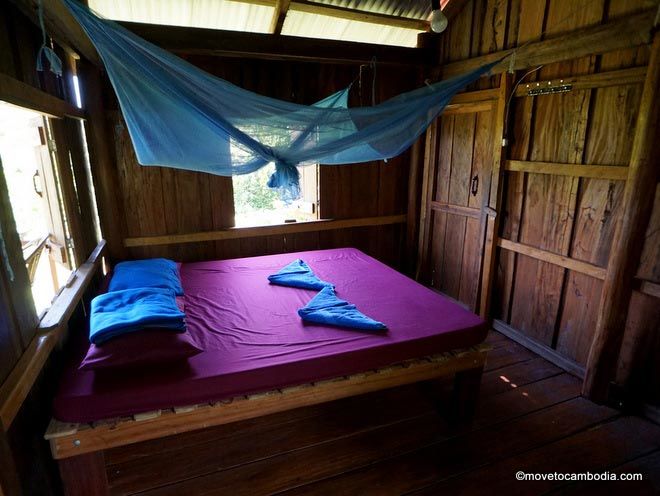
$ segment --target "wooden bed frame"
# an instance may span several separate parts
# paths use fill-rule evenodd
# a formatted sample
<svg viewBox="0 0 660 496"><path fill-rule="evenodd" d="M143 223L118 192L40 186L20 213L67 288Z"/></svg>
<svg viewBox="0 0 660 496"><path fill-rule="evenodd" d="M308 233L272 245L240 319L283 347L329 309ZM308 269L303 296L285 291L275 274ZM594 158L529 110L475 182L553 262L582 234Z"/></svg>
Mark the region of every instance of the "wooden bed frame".
<svg viewBox="0 0 660 496"><path fill-rule="evenodd" d="M104 458L104 450L193 431L207 429L220 425L263 416L270 414L423 381L429 381L454 374L454 385L450 416L458 422L468 421L474 412L483 368L489 346L481 344L474 347L406 361L379 369L337 378L214 402L143 413L128 417L104 420L90 424L72 424L52 420L45 435L50 444L53 456L58 462L66 494L70 496L108 495L109 491Z"/></svg>
<svg viewBox="0 0 660 496"><path fill-rule="evenodd" d="M82 424L66 423L52 419L45 435L50 444L53 457L58 463L66 495L72 496L109 495L104 451L110 449L195 431L203 431L222 425L390 388L454 375L454 389L449 414L452 419L459 422L469 421L474 411L483 369L490 346L482 344L473 347L405 361L377 369L331 379L242 396L216 402L184 406ZM84 264L78 268L56 302L40 324L43 330L34 353L25 354L25 363L18 372L28 370L2 388L8 389L7 398L0 409L0 420L9 425L50 353L66 333L69 318L76 307L84 302L84 296L100 271L106 244L102 241Z"/></svg>

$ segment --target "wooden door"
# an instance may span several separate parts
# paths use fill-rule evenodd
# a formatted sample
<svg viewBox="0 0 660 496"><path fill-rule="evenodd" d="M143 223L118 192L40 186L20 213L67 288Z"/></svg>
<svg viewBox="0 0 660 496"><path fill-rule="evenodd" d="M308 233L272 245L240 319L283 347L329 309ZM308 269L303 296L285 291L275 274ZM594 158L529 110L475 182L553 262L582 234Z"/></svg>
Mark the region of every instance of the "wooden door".
<svg viewBox="0 0 660 496"><path fill-rule="evenodd" d="M499 90L484 90L458 95L428 131L424 176L424 195L422 207L421 259L419 280L455 299L476 312L480 306L486 235L492 186L498 183L492 179L499 174L499 158L495 157L497 145L500 141L498 121L501 117L498 104Z"/></svg>

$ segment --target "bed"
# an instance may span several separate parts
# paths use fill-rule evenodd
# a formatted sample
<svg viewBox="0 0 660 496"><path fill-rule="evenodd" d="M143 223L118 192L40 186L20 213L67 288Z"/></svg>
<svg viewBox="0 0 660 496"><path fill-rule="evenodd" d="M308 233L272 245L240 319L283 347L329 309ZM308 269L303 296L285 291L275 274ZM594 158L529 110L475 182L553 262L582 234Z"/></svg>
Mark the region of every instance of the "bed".
<svg viewBox="0 0 660 496"><path fill-rule="evenodd" d="M395 386L455 374L455 410L466 417L472 408L487 350L482 346L488 327L482 319L448 299L410 279L356 249L347 248L218 261L183 264L180 269L188 331L203 352L172 368L154 367L139 374L102 374L77 369L86 349L82 339L65 369L54 405L54 417L46 435L55 458L59 458L65 485L74 487L77 481L67 480L67 464L84 459L98 464L98 455L105 449L212 426ZM298 257L306 261L321 279L335 283L337 294L356 305L365 314L388 325L387 332L366 332L303 323L296 312L314 296L313 291L269 285L266 277Z"/></svg>

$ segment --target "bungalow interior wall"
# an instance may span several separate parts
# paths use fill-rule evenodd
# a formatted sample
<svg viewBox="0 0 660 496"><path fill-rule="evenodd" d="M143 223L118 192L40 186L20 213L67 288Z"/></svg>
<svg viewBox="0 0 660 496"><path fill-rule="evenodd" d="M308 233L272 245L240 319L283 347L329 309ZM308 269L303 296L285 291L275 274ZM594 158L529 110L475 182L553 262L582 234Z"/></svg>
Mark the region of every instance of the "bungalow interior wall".
<svg viewBox="0 0 660 496"><path fill-rule="evenodd" d="M133 237L191 233L233 227L234 213L232 182L231 178L158 167L143 167L138 164L127 132L120 118L115 97L107 83L104 94L115 145L119 191L116 197L122 204L125 215L125 237ZM241 239L128 249L128 258L164 256L183 261L219 259L348 246L354 246L395 267L401 266L404 233L404 225L392 225ZM406 213L408 198L408 178L410 154L407 152L391 160L352 165L319 167L320 218L345 219ZM249 90L272 97L304 104L311 104L347 86L358 77L360 66L303 62L226 58L212 56L190 55L187 60L200 68ZM380 102L401 92L412 89L419 83L419 71L415 67L397 68L377 66L376 82L376 101ZM350 94L350 105L371 105L372 71L364 68L361 86L356 80Z"/></svg>
<svg viewBox="0 0 660 496"><path fill-rule="evenodd" d="M51 401L58 383L52 377L58 377L61 369L62 351L53 353L7 432L0 431L0 451L11 450L14 464L4 458L0 464L0 482L19 485L23 494L61 494L61 487L57 467L52 459L49 447L43 436L51 417ZM38 320L32 302L30 287L10 207L4 181L0 181L0 219L15 277L11 280L0 270L0 341L2 345L0 365L0 383L5 380L33 339L38 329ZM10 2L0 2L0 73L75 105L75 96L69 59L65 51L55 43L52 48L64 62L64 76L59 78L49 71L36 72L36 55L42 40L42 35L35 22L27 17ZM91 197L86 186L88 178L82 166L83 156L77 124L73 119L51 119L58 147L58 165L61 176L64 199L71 224L78 262L88 256L96 242L88 207L83 213L78 206L88 205ZM71 325L80 327L82 314L79 308L72 317Z"/></svg>
<svg viewBox="0 0 660 496"><path fill-rule="evenodd" d="M512 98L506 159L576 164L628 166L643 84L626 84L546 96ZM621 215L623 181L505 171L499 237L606 268L613 236ZM500 248L490 315L503 325L574 362L576 371L584 368L593 337L602 287L600 279ZM557 35L633 13L651 6L644 0L595 0L578 5L572 0L470 0L439 40L443 63L455 61L518 46L542 36ZM659 403L657 379L660 375L660 316L656 297L636 291L632 299L618 375L627 387L643 388L645 401ZM430 269L439 264L433 285L470 305L472 294L461 291L461 271L442 270L442 257L452 257L456 262L469 244L470 228L457 214L441 213L432 237ZM549 80L648 65L649 49L645 46L546 65L528 76L525 81ZM480 118L471 115L439 118L439 157L444 157L444 169L458 168L463 158L479 151ZM657 197L637 278L640 285L645 281L660 283L658 229L660 225L660 201ZM500 75L478 81L471 89L493 88L499 84ZM527 71L517 71L516 80ZM638 346L641 339L647 346Z"/></svg>
<svg viewBox="0 0 660 496"><path fill-rule="evenodd" d="M534 98L515 98L511 108L508 159L627 166L642 85L623 85ZM614 181L506 172L500 237L605 267L615 226L621 214L622 183ZM123 217L116 222L122 237L186 233L229 227L233 222L232 179L191 172L138 166L118 113L112 92L106 84L104 93L118 189L116 196ZM500 250L491 313L497 320L583 366L593 334L602 284L598 279L511 252ZM469 0L440 40L444 61L459 60L525 43L545 32L556 34L621 16L649 5L643 0L593 0L577 9L572 0ZM403 260L404 226L386 226L135 249L127 250L127 257L166 256L185 261L255 255L354 245L398 268ZM632 296L617 380L637 389L647 402L660 404L660 316L656 298L642 291L644 282L660 283L660 195L658 191L637 276L640 288ZM321 216L327 218L348 218L407 213L409 153L386 163L321 167ZM348 85L358 74L358 66L190 56L190 62L246 88L275 97L309 104ZM8 434L25 494L59 494L58 474L42 436L50 415L50 403L55 385L59 356L55 355L41 376ZM35 25L8 3L0 5L0 72L59 97L73 101L63 82L35 72L34 58L41 36ZM648 61L647 47L548 65L530 76L530 80L587 74L645 65ZM378 67L377 92L379 101L418 85L422 78L420 69ZM450 169L463 152L474 152L479 116L460 118L463 134L442 137L448 119L439 120L440 142L458 144L445 165ZM466 228L445 212L445 230L433 233L434 254L464 253ZM15 321L0 320L3 332L13 332L15 345L0 365L3 379L15 364L31 336L15 334ZM2 280L0 304L20 313L10 302L8 283ZM497 87L500 77L479 80L472 89ZM366 73L362 103L368 103L370 73ZM115 207L106 203L98 206L108 212ZM444 285L442 272L437 277L437 285Z"/></svg>

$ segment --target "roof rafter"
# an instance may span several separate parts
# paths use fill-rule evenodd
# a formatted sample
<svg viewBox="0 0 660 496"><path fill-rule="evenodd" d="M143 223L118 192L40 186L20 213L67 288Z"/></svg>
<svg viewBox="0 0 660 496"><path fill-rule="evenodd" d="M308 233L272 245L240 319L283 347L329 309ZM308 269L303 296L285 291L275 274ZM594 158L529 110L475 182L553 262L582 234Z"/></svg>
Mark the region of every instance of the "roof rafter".
<svg viewBox="0 0 660 496"><path fill-rule="evenodd" d="M269 32L277 35L281 34L282 28L291 4L291 0L276 0L275 7L271 24Z"/></svg>

